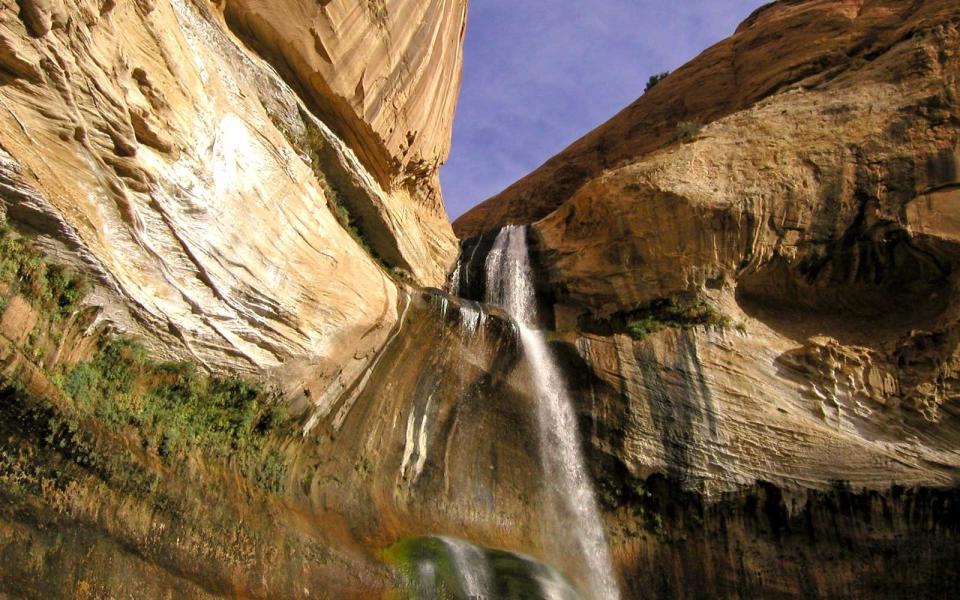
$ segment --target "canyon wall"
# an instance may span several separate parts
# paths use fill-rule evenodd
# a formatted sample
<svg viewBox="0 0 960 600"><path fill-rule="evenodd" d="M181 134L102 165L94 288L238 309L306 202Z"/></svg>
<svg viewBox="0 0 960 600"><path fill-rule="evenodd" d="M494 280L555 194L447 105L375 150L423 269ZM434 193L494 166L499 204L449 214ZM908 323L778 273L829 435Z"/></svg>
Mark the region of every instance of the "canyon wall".
<svg viewBox="0 0 960 600"><path fill-rule="evenodd" d="M96 274L104 317L121 329L147 337L156 353L193 359L210 366L255 370L276 366L295 356L312 356L349 373L383 342L396 317L398 277L426 286L441 283L456 253L436 180L436 169L446 156L459 77L465 10L464 2L311 3L213 3L188 0L80 1L6 0L0 24L1 178L7 212L13 223L40 236L50 251ZM290 30L271 30L272 18L279 18Z"/></svg>
<svg viewBox="0 0 960 600"><path fill-rule="evenodd" d="M526 224L539 220L565 203L581 186L605 172L636 161L640 157L669 146L676 137L678 123L704 125L750 107L761 100L787 90L821 87L844 73L856 72L894 45L917 33L942 25L949 28L951 9L950 2L903 3L897 0L814 0L799 2L774 2L759 9L731 35L677 70L608 121L493 198L467 212L453 224L460 238L474 236L507 223ZM904 63L899 70L909 70Z"/></svg>
<svg viewBox="0 0 960 600"><path fill-rule="evenodd" d="M349 143L367 167L385 187L401 182L413 191L421 184L434 194L416 199L443 214L442 200L435 179L437 169L448 157L454 110L459 89L466 10L466 0L340 2L295 0L279 3L256 0L224 0L220 2L227 24L276 68L306 97L306 101Z"/></svg>
<svg viewBox="0 0 960 600"><path fill-rule="evenodd" d="M667 78L614 119L455 225L465 238L449 291L440 291L457 253L435 175L447 152L459 71L466 3L459 1L0 0L0 192L9 226L0 226L0 592L13 597L394 598L410 581L385 551L399 540L442 534L543 559L583 587L585 574L551 538L544 513L546 482L532 380L515 325L502 310L485 305L487 258L500 225L527 222L543 330L569 386L624 598L863 598L949 595L957 582L960 364L957 290L960 10L952 1L789 0L761 8L731 36Z"/></svg>
<svg viewBox="0 0 960 600"><path fill-rule="evenodd" d="M405 588L402 573L384 562L383 549L406 537L444 534L517 551L543 553L537 512L540 485L533 403L523 385L529 375L522 363L510 320L434 291L405 296L396 330L365 376L328 407L296 417L283 410L267 419L255 415L255 427L223 430L220 421L236 412L216 409L217 397L202 395L192 408L181 397L185 385L198 395L207 387L184 366L144 363L125 346L100 346L88 329L96 313L89 309L53 321L29 297L12 299L0 327L0 559L0 591L16 597L111 597L384 598ZM140 404L147 414L171 399L179 405L171 420L158 427L130 406ZM138 395L113 394L131 377ZM213 410L214 420L206 425L206 410ZM259 440L248 454L249 439Z"/></svg>
<svg viewBox="0 0 960 600"><path fill-rule="evenodd" d="M872 508L845 512L844 533L830 541L821 501L835 506L844 494L895 515L902 495L957 488L960 381L960 304L957 293L960 126L960 11L955 3L936 0L909 3L866 0L849 2L776 2L757 11L733 35L670 75L623 112L454 224L464 241L459 283L469 297L483 297L483 262L499 226L528 223L541 272L538 285L557 353L566 358L601 494L607 485L610 528L626 586L639 596L692 597L714 590L723 597L897 597L899 587L929 594L956 548L954 520L945 509L916 509L925 523L877 525ZM923 551L922 574L897 581L833 547L848 543L866 555L909 555L911 550L884 541L895 535L933 540ZM736 533L751 502L771 494L790 535L773 535L768 515L745 524L751 534ZM808 535L805 550L788 558L774 547ZM715 549L737 543L738 551L719 558ZM730 511L710 526L713 510ZM661 525L670 513L677 529ZM682 496L685 509L669 507Z"/></svg>
<svg viewBox="0 0 960 600"><path fill-rule="evenodd" d="M760 9L730 38L671 75L632 107L572 147L604 135L635 155L596 172L563 199L533 182L542 177L555 181L555 168L579 169L588 153L563 152L512 190L528 187L530 198L509 190L478 209L508 222L534 206L542 218L531 225L542 273L541 287L554 316L553 323L584 362L572 372L589 369L611 399L592 398L603 415L646 423L641 431L626 427L623 447L609 453L625 456L636 474L674 469L690 485L709 491L761 479L779 484L822 487L837 479L868 487L884 487L893 482L952 486L959 462L951 441L957 434L958 356L957 239L960 43L960 11L954 3L930 0L911 4L883 2L782 2ZM772 67L767 55L807 64L804 51L829 23L848 34L825 37L826 44L843 42L842 60L813 62L819 69L776 67L778 84L765 75L764 98L724 117L708 119L660 144L632 146L630 131L641 130L649 107L665 92L678 93L675 104L691 103L696 84L724 47L757 47L761 38L781 49L736 60L739 71L757 76ZM658 308L692 296L702 300L712 318L684 323L682 314L670 317L682 330L658 324ZM655 439L673 424L680 407L699 403L688 441ZM484 276L469 256L484 256L490 234L465 242L466 272ZM660 402L671 406L666 422L639 406ZM756 447L758 468L740 472ZM468 214L456 226L468 230L478 222ZM754 86L745 83L737 94L746 99Z"/></svg>

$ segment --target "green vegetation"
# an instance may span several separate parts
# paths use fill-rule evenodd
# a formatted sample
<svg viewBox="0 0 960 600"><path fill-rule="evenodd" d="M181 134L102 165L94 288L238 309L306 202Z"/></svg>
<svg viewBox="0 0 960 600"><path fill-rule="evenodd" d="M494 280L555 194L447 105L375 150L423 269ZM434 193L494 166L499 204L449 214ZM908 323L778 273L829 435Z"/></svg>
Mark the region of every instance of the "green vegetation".
<svg viewBox="0 0 960 600"><path fill-rule="evenodd" d="M0 386L21 400L22 404L52 415L43 419L51 425L51 435L60 446L90 447L92 443L79 439L80 432L90 430L89 423L96 422L117 435L135 440L145 450L157 454L168 467L195 455L235 466L242 474L269 491L279 491L285 478L285 462L270 442L291 433L294 425L283 409L279 395L238 377L206 374L187 362L159 362L150 359L143 347L131 339L115 336L102 338L92 359L70 366L44 366L41 359L51 351L69 325L68 318L79 309L88 286L76 273L47 262L29 241L0 223L0 278L6 289L2 296L4 306L15 293L26 299L36 310L39 319L23 345L23 356L62 390L67 398L25 398L26 388L13 377L0 382Z"/></svg>
<svg viewBox="0 0 960 600"><path fill-rule="evenodd" d="M646 84L644 91L644 93L648 92L658 84L669 76L670 72L669 71L665 71L657 74L651 75Z"/></svg>
<svg viewBox="0 0 960 600"><path fill-rule="evenodd" d="M358 221L352 214L343 200L342 194L332 186L327 178L317 171L317 177L333 212L341 226L347 231L358 245L385 271L397 279L409 280L410 276L403 270L388 264L371 246L367 239L363 234Z"/></svg>
<svg viewBox="0 0 960 600"><path fill-rule="evenodd" d="M640 532L636 526L656 536L661 536L664 532L664 525L659 503L645 481L627 475L623 477L602 479L597 482L597 496L602 507L607 511L626 510L632 517L632 522L628 522L622 531L624 537L637 537Z"/></svg>
<svg viewBox="0 0 960 600"><path fill-rule="evenodd" d="M459 581L455 566L443 541L437 538L426 537L424 538L408 538L396 543L383 551L383 557L386 562L398 568L405 579L409 600L413 600L424 597L433 597L443 600L454 600L461 597ZM420 579L419 567L424 564L431 564L435 569L433 583L430 589L425 589Z"/></svg>
<svg viewBox="0 0 960 600"><path fill-rule="evenodd" d="M461 587L460 576L446 544L437 537L406 538L383 551L385 562L399 568L406 581L408 598L412 600L423 598L436 598L440 600L451 600L468 599ZM543 576L546 565L540 565L527 558L505 551L487 548L479 548L484 554L491 577L491 598L539 598L543 595L539 578ZM421 574L420 568L424 565L431 565L433 569L433 586L426 590L420 580ZM573 588L561 575L557 574L557 578Z"/></svg>
<svg viewBox="0 0 960 600"><path fill-rule="evenodd" d="M632 311L617 313L610 318L599 322L581 322L581 328L586 331L606 335L617 333L627 333L636 339L642 339L652 334L667 328L685 329L700 326L710 326L724 328L732 326L731 320L697 294L685 293L656 300L645 306Z"/></svg>
<svg viewBox="0 0 960 600"><path fill-rule="evenodd" d="M13 231L5 222L0 222L0 279L8 288L2 303L4 309L11 295L18 294L27 300L37 309L51 318L57 320L77 310L89 287L86 281L75 273L72 269L51 264L45 261L32 247L27 239Z"/></svg>
<svg viewBox="0 0 960 600"><path fill-rule="evenodd" d="M80 363L54 380L76 401L78 409L93 416L115 431L135 434L144 450L155 452L167 465L198 450L210 459L231 460L247 476L269 491L279 491L284 475L281 457L267 451L270 434L290 433L290 423L277 395L240 378L204 374L187 362L152 362L141 346L129 339L113 338L103 343L92 360Z"/></svg>
<svg viewBox="0 0 960 600"><path fill-rule="evenodd" d="M627 325L627 329L632 336L637 339L641 339L659 330L666 325L650 316L647 316L637 320L629 321Z"/></svg>
<svg viewBox="0 0 960 600"><path fill-rule="evenodd" d="M349 233L356 243L379 262L383 264L383 260L378 257L368 241L362 233L360 222L350 211L345 201L343 193L333 185L320 167L318 155L315 149L320 135L316 129L307 129L307 133L304 137L303 147L310 158L313 170L327 201L328 206L342 227Z"/></svg>
<svg viewBox="0 0 960 600"><path fill-rule="evenodd" d="M676 130L673 137L673 141L676 141L686 143L693 141L699 134L703 127L703 125L697 122L691 121L682 121L677 124Z"/></svg>
<svg viewBox="0 0 960 600"><path fill-rule="evenodd" d="M0 446L0 489L16 481L24 494L41 495L43 486L55 482L61 485L71 467L51 458L53 452L82 470L91 471L123 492L142 498L152 494L155 505L168 504L168 499L156 495L157 475L132 459L116 441L96 434L97 429L79 414L65 412L49 398L32 396L16 373L0 385L0 434L6 442ZM13 450L19 445L22 449L25 443L31 448L29 458Z"/></svg>
<svg viewBox="0 0 960 600"><path fill-rule="evenodd" d="M715 308L698 296L693 294L681 294L658 300L645 307L626 316L628 332L636 339L641 339L664 328L679 328L683 329L703 325L725 328L731 325L730 319L722 314Z"/></svg>
<svg viewBox="0 0 960 600"><path fill-rule="evenodd" d="M531 560L509 552L493 549L486 549L486 555L495 580L495 598L543 598L543 591L540 578L544 576L545 565L538 565ZM557 572L557 579L573 589L572 584Z"/></svg>

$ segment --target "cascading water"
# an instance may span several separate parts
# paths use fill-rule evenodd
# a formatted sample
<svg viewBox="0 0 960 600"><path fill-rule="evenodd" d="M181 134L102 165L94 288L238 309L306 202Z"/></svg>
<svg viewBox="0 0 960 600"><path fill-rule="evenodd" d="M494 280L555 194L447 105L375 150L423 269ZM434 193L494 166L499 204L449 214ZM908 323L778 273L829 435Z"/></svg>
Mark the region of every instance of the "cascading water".
<svg viewBox="0 0 960 600"><path fill-rule="evenodd" d="M398 565L407 576L410 589L418 600L531 600L535 599L558 600L582 600L570 583L555 569L528 556L490 548L485 548L451 537L406 538L386 550L387 557Z"/></svg>
<svg viewBox="0 0 960 600"><path fill-rule="evenodd" d="M490 568L486 557L482 549L457 539L442 536L440 539L446 547L455 566L465 595L471 600L493 600Z"/></svg>
<svg viewBox="0 0 960 600"><path fill-rule="evenodd" d="M487 258L486 266L487 302L500 305L516 320L523 349L532 373L536 392L541 454L540 459L548 487L548 499L555 514L553 530L547 529L554 542L567 539L566 533L571 534L567 547L557 549L557 556L573 555L584 568L589 586L588 593L597 600L613 600L619 598L619 591L613 575L607 542L601 522L592 484L584 465L575 412L561 372L551 356L543 334L535 329L537 318L533 277L526 240L526 227L508 226L501 230Z"/></svg>

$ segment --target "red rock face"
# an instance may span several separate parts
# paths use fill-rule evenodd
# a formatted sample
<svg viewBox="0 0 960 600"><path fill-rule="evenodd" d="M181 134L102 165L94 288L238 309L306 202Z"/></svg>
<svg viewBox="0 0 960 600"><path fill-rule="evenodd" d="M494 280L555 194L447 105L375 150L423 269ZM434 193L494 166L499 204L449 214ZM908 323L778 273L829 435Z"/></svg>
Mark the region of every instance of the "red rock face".
<svg viewBox="0 0 960 600"><path fill-rule="evenodd" d="M567 201L582 185L608 169L630 162L671 143L680 122L706 124L748 107L763 99L792 86L827 87L840 75L855 70L898 41L957 19L957 4L948 0L927 0L911 3L889 0L818 0L777 2L758 10L740 26L734 35L702 53L599 128L586 135L537 170L458 219L454 224L455 233L463 239L508 223L529 223L539 220Z"/></svg>
<svg viewBox="0 0 960 600"><path fill-rule="evenodd" d="M554 484L537 458L552 441L538 432L533 370L504 311L404 284L374 258L409 268L422 286L442 283L453 245L431 192L434 165L445 155L452 77L448 52L458 52L461 2L220 0L226 19L202 1L0 0L0 193L10 223L38 230L43 247L99 275L93 305L68 313L44 281L62 288L16 245L0 247L0 597L379 598L396 591L402 576L382 561L384 548L405 537L441 534L547 558L566 549L545 535L542 492ZM761 9L729 40L710 49L600 129L460 224L467 233L526 218L542 323L572 395L623 598L947 597L957 589L960 399L960 9L954 0L913 2L781 2ZM261 412L235 380L214 385L188 364L146 362L130 347L100 360L104 321L129 325L159 356L190 354L191 363L274 374L290 410ZM464 298L483 299L492 234L464 243L459 292ZM345 224L338 200L363 218L368 249Z"/></svg>
<svg viewBox="0 0 960 600"><path fill-rule="evenodd" d="M452 130L452 122L460 81L463 36L466 19L466 0L380 0L364 2L297 0L227 0L222 4L228 25L280 71L344 137L382 184L388 187L403 179L429 179L448 156ZM442 204L435 207L442 213Z"/></svg>
<svg viewBox="0 0 960 600"><path fill-rule="evenodd" d="M940 558L957 556L954 517L944 503L958 482L956 443L960 430L960 268L960 4L941 0L915 2L778 2L756 12L730 37L677 71L613 119L454 224L480 259L464 262L482 262L490 230L507 223L532 223L545 302L551 304L584 422L595 427L585 442L590 448L628 595L662 597L856 597L941 594L940 580L952 581ZM681 323L656 315L658 308L683 294L701 294L727 318ZM897 556L912 574L892 584L883 556ZM661 473L695 502L648 486ZM893 534L912 505L930 527L910 520L902 534ZM835 481L847 481L856 493L829 491ZM749 490L759 480L777 489ZM646 482L630 492L622 482ZM890 539L914 539L904 547Z"/></svg>

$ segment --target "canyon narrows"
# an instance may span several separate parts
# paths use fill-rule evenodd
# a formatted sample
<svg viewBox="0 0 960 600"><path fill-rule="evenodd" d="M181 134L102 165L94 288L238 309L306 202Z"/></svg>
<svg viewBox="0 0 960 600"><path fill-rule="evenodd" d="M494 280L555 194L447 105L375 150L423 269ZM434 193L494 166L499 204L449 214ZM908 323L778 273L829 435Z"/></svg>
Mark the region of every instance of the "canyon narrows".
<svg viewBox="0 0 960 600"><path fill-rule="evenodd" d="M467 0L0 0L0 595L12 598L591 598L860 598L953 597L960 583L960 27L956 0L780 0L758 9L728 38L669 75L620 114L450 225L436 172L449 153L467 18Z"/></svg>

